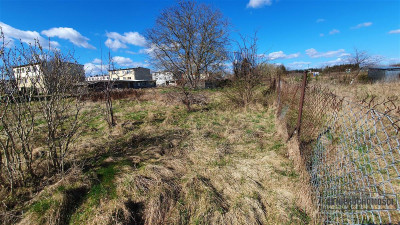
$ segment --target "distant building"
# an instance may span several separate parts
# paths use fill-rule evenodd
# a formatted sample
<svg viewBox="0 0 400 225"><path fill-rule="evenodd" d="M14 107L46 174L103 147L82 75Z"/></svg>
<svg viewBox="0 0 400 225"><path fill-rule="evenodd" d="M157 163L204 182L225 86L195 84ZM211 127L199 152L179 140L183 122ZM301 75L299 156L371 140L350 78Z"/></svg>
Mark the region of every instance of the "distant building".
<svg viewBox="0 0 400 225"><path fill-rule="evenodd" d="M312 76L319 76L320 74L320 72L310 72L314 75Z"/></svg>
<svg viewBox="0 0 400 225"><path fill-rule="evenodd" d="M112 70L108 71L108 75L100 75L90 76L86 78L89 88L100 90L105 88L108 81L112 81L113 88L136 88L134 89L143 88L156 87L156 82L152 80L152 76L150 73L150 69L139 67L135 68L128 68L124 69Z"/></svg>
<svg viewBox="0 0 400 225"><path fill-rule="evenodd" d="M106 81L110 79L114 81L117 80L139 81L150 81L152 80L152 76L150 73L150 69L146 68L139 67L135 68L131 68L112 70L108 71L108 75L100 75L90 76L85 79L88 81Z"/></svg>
<svg viewBox="0 0 400 225"><path fill-rule="evenodd" d="M159 86L176 86L176 81L173 76L173 73L171 72L155 72L153 73L152 74L152 79L156 81L156 85Z"/></svg>
<svg viewBox="0 0 400 225"><path fill-rule="evenodd" d="M368 71L368 77L374 81L383 81L387 82L396 81L400 81L400 67L378 67L374 68L369 68Z"/></svg>
<svg viewBox="0 0 400 225"><path fill-rule="evenodd" d="M20 90L33 88L37 91L41 93L48 91L52 88L52 81L46 80L45 73L46 70L50 72L52 71L52 63L48 63L48 65L41 65L39 63L35 64L25 65L13 67L13 71L16 83L19 89ZM76 76L76 82L84 81L84 66L79 64L67 62L63 62L62 68L67 71L72 76Z"/></svg>
<svg viewBox="0 0 400 225"><path fill-rule="evenodd" d="M109 80L110 76L108 75L96 75L92 76L86 77L86 81L100 81Z"/></svg>
<svg viewBox="0 0 400 225"><path fill-rule="evenodd" d="M152 79L151 72L150 74L150 69L146 68L138 67L136 68L131 68L114 70L110 70L109 73L110 76L112 80L122 80L141 81L151 81Z"/></svg>

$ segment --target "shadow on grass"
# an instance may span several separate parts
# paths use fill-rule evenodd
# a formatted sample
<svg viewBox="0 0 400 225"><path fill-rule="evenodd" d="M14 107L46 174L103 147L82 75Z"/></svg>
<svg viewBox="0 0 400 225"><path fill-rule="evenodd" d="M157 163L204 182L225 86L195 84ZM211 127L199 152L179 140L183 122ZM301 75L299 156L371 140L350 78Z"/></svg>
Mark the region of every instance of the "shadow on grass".
<svg viewBox="0 0 400 225"><path fill-rule="evenodd" d="M68 197L70 200L67 205L70 209L65 211L62 220L65 224L80 221L80 217L85 217L85 211L79 208L84 204L89 204L89 207L93 207L99 203L104 198L116 198L115 186L114 181L115 177L121 170L122 166L129 166L133 171L140 166L142 162L149 160L158 158L172 153L180 148L180 142L188 136L188 132L181 130L167 130L157 134L145 133L133 135L129 138L120 138L110 142L94 150L96 154L85 158L79 163L83 164L83 172L88 173L93 171L96 177L94 181L89 189L71 190ZM129 221L124 220L124 224L144 224L143 216L144 204L130 201L124 203L131 215Z"/></svg>

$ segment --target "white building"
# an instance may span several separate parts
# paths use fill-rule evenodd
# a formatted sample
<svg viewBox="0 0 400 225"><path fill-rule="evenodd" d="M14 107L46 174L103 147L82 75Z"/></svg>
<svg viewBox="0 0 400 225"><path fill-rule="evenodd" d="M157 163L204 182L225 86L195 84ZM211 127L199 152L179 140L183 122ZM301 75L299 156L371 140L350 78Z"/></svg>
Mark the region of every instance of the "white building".
<svg viewBox="0 0 400 225"><path fill-rule="evenodd" d="M36 64L25 65L13 67L13 71L15 79L20 90L25 89L29 89L33 88L40 92L45 92L52 88L52 83L51 79L48 75L44 76L46 74L52 74L52 63L45 64L41 66L39 63ZM79 64L67 62L63 62L62 68L66 71L65 73L71 74L70 78L78 78L72 82L79 82L84 80L84 66Z"/></svg>
<svg viewBox="0 0 400 225"><path fill-rule="evenodd" d="M118 80L133 81L151 81L152 77L150 73L150 69L139 67L135 68L131 68L112 70L108 71L108 75L102 75L90 76L86 78L86 80L91 82L100 81L105 81L110 79L114 81Z"/></svg>
<svg viewBox="0 0 400 225"><path fill-rule="evenodd" d="M88 81L96 81L109 80L110 76L108 75L94 75L96 76L92 76L86 77L87 82Z"/></svg>
<svg viewBox="0 0 400 225"><path fill-rule="evenodd" d="M156 81L156 85L159 86L166 86L171 85L175 86L176 85L176 81L173 76L173 73L171 72L153 72L152 75L152 79Z"/></svg>

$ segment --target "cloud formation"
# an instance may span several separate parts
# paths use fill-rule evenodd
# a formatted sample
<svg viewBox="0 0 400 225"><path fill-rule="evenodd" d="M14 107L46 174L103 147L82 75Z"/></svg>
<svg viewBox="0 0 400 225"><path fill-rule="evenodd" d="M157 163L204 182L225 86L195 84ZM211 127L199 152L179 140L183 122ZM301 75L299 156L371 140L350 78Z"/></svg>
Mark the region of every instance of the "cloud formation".
<svg viewBox="0 0 400 225"><path fill-rule="evenodd" d="M312 62L308 62L301 61L297 62L289 63L288 66L296 69L297 68L302 68L306 65L312 64L310 63Z"/></svg>
<svg viewBox="0 0 400 225"><path fill-rule="evenodd" d="M336 29L334 29L330 31L329 34L331 35L335 34L340 33L340 31Z"/></svg>
<svg viewBox="0 0 400 225"><path fill-rule="evenodd" d="M305 51L308 56L312 58L319 58L323 57L327 58L332 57L340 57L349 55L350 54L346 53L344 49L340 49L335 51L319 52L315 49L314 48L310 48Z"/></svg>
<svg viewBox="0 0 400 225"><path fill-rule="evenodd" d="M89 38L83 36L77 31L72 28L64 27L60 27L56 28L52 28L48 30L44 30L40 33L49 37L57 37L59 38L68 40L76 46L91 49L96 49L96 48L88 43Z"/></svg>
<svg viewBox="0 0 400 225"><path fill-rule="evenodd" d="M400 29L396 29L398 30L392 30L387 33L391 34L396 34L400 33Z"/></svg>
<svg viewBox="0 0 400 225"><path fill-rule="evenodd" d="M320 23L325 21L325 19L320 18L316 20L316 23Z"/></svg>
<svg viewBox="0 0 400 225"><path fill-rule="evenodd" d="M108 39L106 40L105 45L114 51L115 51L121 48L128 48L128 44L132 45L137 46L145 47L147 42L146 41L145 37L140 34L137 32L126 32L122 35L116 32L107 32L106 35Z"/></svg>
<svg viewBox="0 0 400 225"><path fill-rule="evenodd" d="M342 58L338 57L340 58L337 58L337 59L324 62L320 63L320 65L325 66L330 66L342 64L347 62L346 59Z"/></svg>
<svg viewBox="0 0 400 225"><path fill-rule="evenodd" d="M92 62L86 63L84 65L85 74L88 75L100 75L105 73L109 70L107 70L107 65L101 65L101 60L97 58L95 58Z"/></svg>
<svg viewBox="0 0 400 225"><path fill-rule="evenodd" d="M276 51L278 52L273 52L268 54L268 59L270 60L283 59L287 59L296 58L300 56L300 53L295 53L287 55L282 51Z"/></svg>
<svg viewBox="0 0 400 225"><path fill-rule="evenodd" d="M113 62L117 64L122 67L144 67L148 65L140 62L134 62L132 59L125 57L120 56L116 56L112 58Z"/></svg>
<svg viewBox="0 0 400 225"><path fill-rule="evenodd" d="M13 45L15 40L20 41L27 44L34 44L37 40L44 48L48 48L49 44L49 41L45 38L44 38L36 31L28 31L30 30L25 31L23 30L17 29L9 25L2 22L0 22L0 26L5 37L5 42L11 46ZM50 41L51 46L54 47L58 47L59 43L54 41Z"/></svg>
<svg viewBox="0 0 400 225"><path fill-rule="evenodd" d="M366 22L359 24L351 28L354 29L358 29L364 27L368 27L372 25L372 22Z"/></svg>
<svg viewBox="0 0 400 225"><path fill-rule="evenodd" d="M268 5L268 6L272 4L272 0L250 0L247 5L247 8L260 8L264 6Z"/></svg>
<svg viewBox="0 0 400 225"><path fill-rule="evenodd" d="M97 58L95 58L92 62L96 64L101 64L102 60Z"/></svg>

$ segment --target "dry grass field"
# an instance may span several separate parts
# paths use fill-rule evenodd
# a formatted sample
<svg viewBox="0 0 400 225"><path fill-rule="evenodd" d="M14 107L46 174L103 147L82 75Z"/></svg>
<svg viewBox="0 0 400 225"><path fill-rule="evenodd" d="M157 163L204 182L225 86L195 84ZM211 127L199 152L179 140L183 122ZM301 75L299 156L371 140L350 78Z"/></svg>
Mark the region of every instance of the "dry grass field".
<svg viewBox="0 0 400 225"><path fill-rule="evenodd" d="M327 88L332 91L337 95L341 97L345 97L346 99L362 105L368 108L373 108L383 113L389 112L390 115L400 118L400 82L356 82L352 84L340 82L339 83L340 79L333 79L327 76L317 77L318 78L313 77L311 80L311 84L316 84L321 85ZM351 77L355 75L351 74L348 76Z"/></svg>
<svg viewBox="0 0 400 225"><path fill-rule="evenodd" d="M3 205L14 208L5 213L17 215L19 224L308 224L314 222L316 213L307 196L310 190L308 178L298 150L298 143L286 142L289 128L287 119L277 123L274 93L266 94L261 90L257 91L256 101L245 109L234 106L224 93L231 89L206 90L194 91L195 95L202 96L206 104L194 105L190 113L179 99L179 92L172 88L159 88L140 91L113 101L117 126L110 129L104 119L102 102L87 100L80 118L83 124L68 156L68 168L65 176L44 177L41 186L20 189L14 198L2 198ZM337 95L365 106L373 106L380 111L390 110L393 115L398 114L398 99L400 92L398 83L342 84L323 76L310 79L310 85L320 85L328 88ZM306 104L304 115L304 122L318 115ZM40 169L42 147L38 147L33 151ZM38 120L37 129L45 125ZM313 134L310 130L302 135ZM296 78L288 77L295 83ZM315 133L320 128L314 127Z"/></svg>
<svg viewBox="0 0 400 225"><path fill-rule="evenodd" d="M118 126L110 131L102 116L100 102L86 102L83 119L86 124L79 134L79 141L74 146L69 158L73 163L66 176L54 184L47 186L23 206L24 213L19 223L24 224L270 224L308 224L311 220L299 202L299 192L302 188L301 179L288 156L288 147L278 134L275 122L275 109L271 106L264 106L257 103L244 110L229 106L221 90L206 90L198 91L208 99L207 106L196 106L192 112L188 112L182 104L173 100L176 93L170 89L147 90L139 98L131 97L114 101Z"/></svg>

